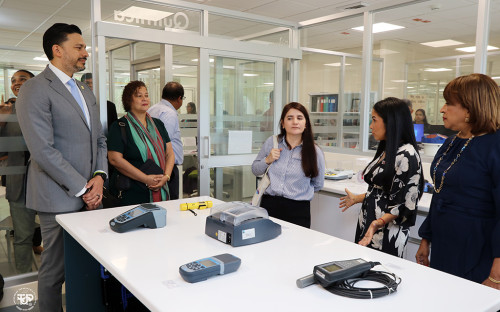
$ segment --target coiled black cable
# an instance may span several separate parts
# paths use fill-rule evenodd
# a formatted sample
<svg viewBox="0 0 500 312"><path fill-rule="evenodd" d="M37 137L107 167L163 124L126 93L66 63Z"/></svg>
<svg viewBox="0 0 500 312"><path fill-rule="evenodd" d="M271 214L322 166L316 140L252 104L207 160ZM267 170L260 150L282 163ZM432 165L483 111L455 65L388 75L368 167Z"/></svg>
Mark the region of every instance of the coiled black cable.
<svg viewBox="0 0 500 312"><path fill-rule="evenodd" d="M385 296L397 291L397 287L401 282L401 278L392 273L381 271L376 271L370 270L361 276L356 278L348 279L334 284L325 288L332 293L338 295L350 298L361 299L373 299ZM371 281L379 283L383 285L383 287L375 288L362 288L354 286L361 281Z"/></svg>

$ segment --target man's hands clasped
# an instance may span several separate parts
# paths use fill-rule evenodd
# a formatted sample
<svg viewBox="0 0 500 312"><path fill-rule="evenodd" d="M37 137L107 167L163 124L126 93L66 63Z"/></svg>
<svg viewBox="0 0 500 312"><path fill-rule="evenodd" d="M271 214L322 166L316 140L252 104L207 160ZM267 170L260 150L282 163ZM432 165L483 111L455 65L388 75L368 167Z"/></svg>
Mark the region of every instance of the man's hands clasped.
<svg viewBox="0 0 500 312"><path fill-rule="evenodd" d="M104 181L101 176L96 176L89 180L85 187L89 190L82 196L82 198L86 206L85 207L86 210L94 210L98 208L102 201L103 187Z"/></svg>

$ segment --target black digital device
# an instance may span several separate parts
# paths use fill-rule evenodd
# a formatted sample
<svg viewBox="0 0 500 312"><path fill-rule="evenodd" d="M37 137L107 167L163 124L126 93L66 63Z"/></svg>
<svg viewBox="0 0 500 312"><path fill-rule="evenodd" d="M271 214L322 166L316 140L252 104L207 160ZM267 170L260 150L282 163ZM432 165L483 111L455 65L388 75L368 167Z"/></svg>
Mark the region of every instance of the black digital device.
<svg viewBox="0 0 500 312"><path fill-rule="evenodd" d="M239 267L241 263L241 259L230 254L226 253L194 261L183 265L179 267L179 272L183 279L190 283L194 283L206 280L210 277L230 273L236 271Z"/></svg>
<svg viewBox="0 0 500 312"><path fill-rule="evenodd" d="M315 266L313 272L315 280L320 283L323 287L327 287L337 282L352 278L355 278L360 276L364 273L370 270L374 265L373 263L364 260L360 258L356 259L340 261L334 261L318 265Z"/></svg>
<svg viewBox="0 0 500 312"><path fill-rule="evenodd" d="M146 203L135 207L117 216L109 221L110 226L113 231L121 233L138 227L155 228L160 228L166 226L166 209L159 206L155 204L150 203Z"/></svg>

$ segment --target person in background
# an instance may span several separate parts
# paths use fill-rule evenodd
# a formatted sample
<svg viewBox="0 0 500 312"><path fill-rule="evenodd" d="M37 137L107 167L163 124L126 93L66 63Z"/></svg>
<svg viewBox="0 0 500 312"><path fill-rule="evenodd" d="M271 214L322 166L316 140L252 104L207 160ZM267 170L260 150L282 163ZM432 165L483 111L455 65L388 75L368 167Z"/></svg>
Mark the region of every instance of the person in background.
<svg viewBox="0 0 500 312"><path fill-rule="evenodd" d="M20 90L16 105L20 126L30 154L26 187L26 207L38 211L44 245L38 277L38 300L41 312L52 311L62 311L62 285L65 279L63 229L56 220L57 214L98 209L101 203L104 182L107 176L106 139L102 130L96 100L91 90L84 84L72 78L75 73L84 70L88 55L81 31L76 25L57 23L47 29L43 36L43 48L50 62L43 72L24 83Z"/></svg>
<svg viewBox="0 0 500 312"><path fill-rule="evenodd" d="M147 113L150 103L148 92L145 84L141 81L132 81L125 86L122 96L123 107L127 114L111 125L108 135L108 156L110 164L115 167L110 185L112 193L118 193L115 182L118 172L132 180L132 187L122 193L121 205L129 205L169 200L167 181L170 179L174 161L174 156L169 136L163 124L159 119L153 118ZM148 160L152 160L160 168L163 174L153 174L139 170ZM125 127L126 139L126 146L123 139L121 127Z"/></svg>
<svg viewBox="0 0 500 312"><path fill-rule="evenodd" d="M148 112L151 116L157 118L162 121L170 137L172 147L175 154L175 162L168 185L170 192L170 199L174 200L179 198L179 171L177 165L182 165L184 161L184 153L179 124L178 111L182 105L185 98L184 95L184 88L180 83L174 82L168 82L164 87L162 93L162 100L158 103L150 108Z"/></svg>
<svg viewBox="0 0 500 312"><path fill-rule="evenodd" d="M263 131L273 131L273 124L274 104L274 90L269 93L269 107L262 115L264 118L264 122L263 120L260 124L260 130Z"/></svg>
<svg viewBox="0 0 500 312"><path fill-rule="evenodd" d="M355 203L362 203L355 236L356 243L402 258L409 236L409 228L415 224L418 202L423 192L423 179L422 166L416 143L411 115L407 104L400 99L389 97L375 104L372 111L372 121L370 128L375 139L380 142L374 158L363 171L364 181L368 183L368 191L364 194L355 195L346 189L347 196L341 197L339 207L345 211Z"/></svg>
<svg viewBox="0 0 500 312"><path fill-rule="evenodd" d="M445 88L443 94L446 101L441 110L445 127L458 132L456 136L448 138L437 152L431 166L431 170L435 191L433 195L429 213L419 230L422 240L416 255L416 262L449 273L500 290L500 130L500 91L495 81L483 74L471 74L455 78Z"/></svg>
<svg viewBox="0 0 500 312"><path fill-rule="evenodd" d="M17 273L24 273L32 271L32 251L40 255L43 250L41 243L41 234L40 227L36 226L35 220L36 212L26 208L25 191L24 179L26 174L6 175L6 199L8 200L14 229L14 255ZM11 78L11 90L17 98L20 88L25 82L34 77L34 74L26 70L18 70ZM26 166L29 158L29 151L8 151L7 166L11 167L16 166ZM18 122L0 122L0 137L21 137L22 133ZM16 115L15 98L11 98L4 104L2 95L2 104L0 104L0 114L9 114Z"/></svg>
<svg viewBox="0 0 500 312"><path fill-rule="evenodd" d="M310 202L313 198L314 194L322 188L324 183L325 163L323 152L314 142L311 124L307 110L301 103L291 102L284 107L280 119L280 127L281 131L278 137L278 148L273 148L273 137L267 138L252 165L252 173L257 176L263 175L269 166L268 175L271 181L262 198L261 207L266 208L270 216L302 226L309 228L311 223Z"/></svg>
<svg viewBox="0 0 500 312"><path fill-rule="evenodd" d="M415 113L415 117L414 122L416 124L421 124L428 125L428 120L427 122L426 114L424 109L417 109Z"/></svg>
<svg viewBox="0 0 500 312"><path fill-rule="evenodd" d="M426 116L425 110L423 109L417 109L415 112L415 116L414 123L417 124L423 124L424 126L424 133L428 133L429 127L430 124L428 122Z"/></svg>
<svg viewBox="0 0 500 312"><path fill-rule="evenodd" d="M189 102L186 107L187 113L188 114L195 114L197 113L196 108L196 106L194 102Z"/></svg>
<svg viewBox="0 0 500 312"><path fill-rule="evenodd" d="M112 123L113 123L118 119L116 107L114 103L110 101L107 101L107 127L109 131L109 129ZM88 85L88 86L93 92L93 80L92 73L86 73L81 76L81 81Z"/></svg>
<svg viewBox="0 0 500 312"><path fill-rule="evenodd" d="M413 105L411 101L412 100L406 99L401 99L401 101L402 101L408 106L410 113L410 115L412 115L414 111L413 109Z"/></svg>

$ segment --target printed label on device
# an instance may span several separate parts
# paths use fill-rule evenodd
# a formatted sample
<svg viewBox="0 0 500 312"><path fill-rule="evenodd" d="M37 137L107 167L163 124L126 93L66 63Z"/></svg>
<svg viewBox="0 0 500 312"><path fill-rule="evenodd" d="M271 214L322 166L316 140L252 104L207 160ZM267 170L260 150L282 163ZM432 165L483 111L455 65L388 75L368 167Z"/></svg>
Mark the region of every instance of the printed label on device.
<svg viewBox="0 0 500 312"><path fill-rule="evenodd" d="M255 236L255 228L251 228L251 229L242 230L242 240L254 238Z"/></svg>
<svg viewBox="0 0 500 312"><path fill-rule="evenodd" d="M219 230L218 231L217 235L218 239L219 240L225 243L227 242L227 233L223 231Z"/></svg>
<svg viewBox="0 0 500 312"><path fill-rule="evenodd" d="M322 273L318 271L314 272L322 278L325 278L325 275Z"/></svg>

